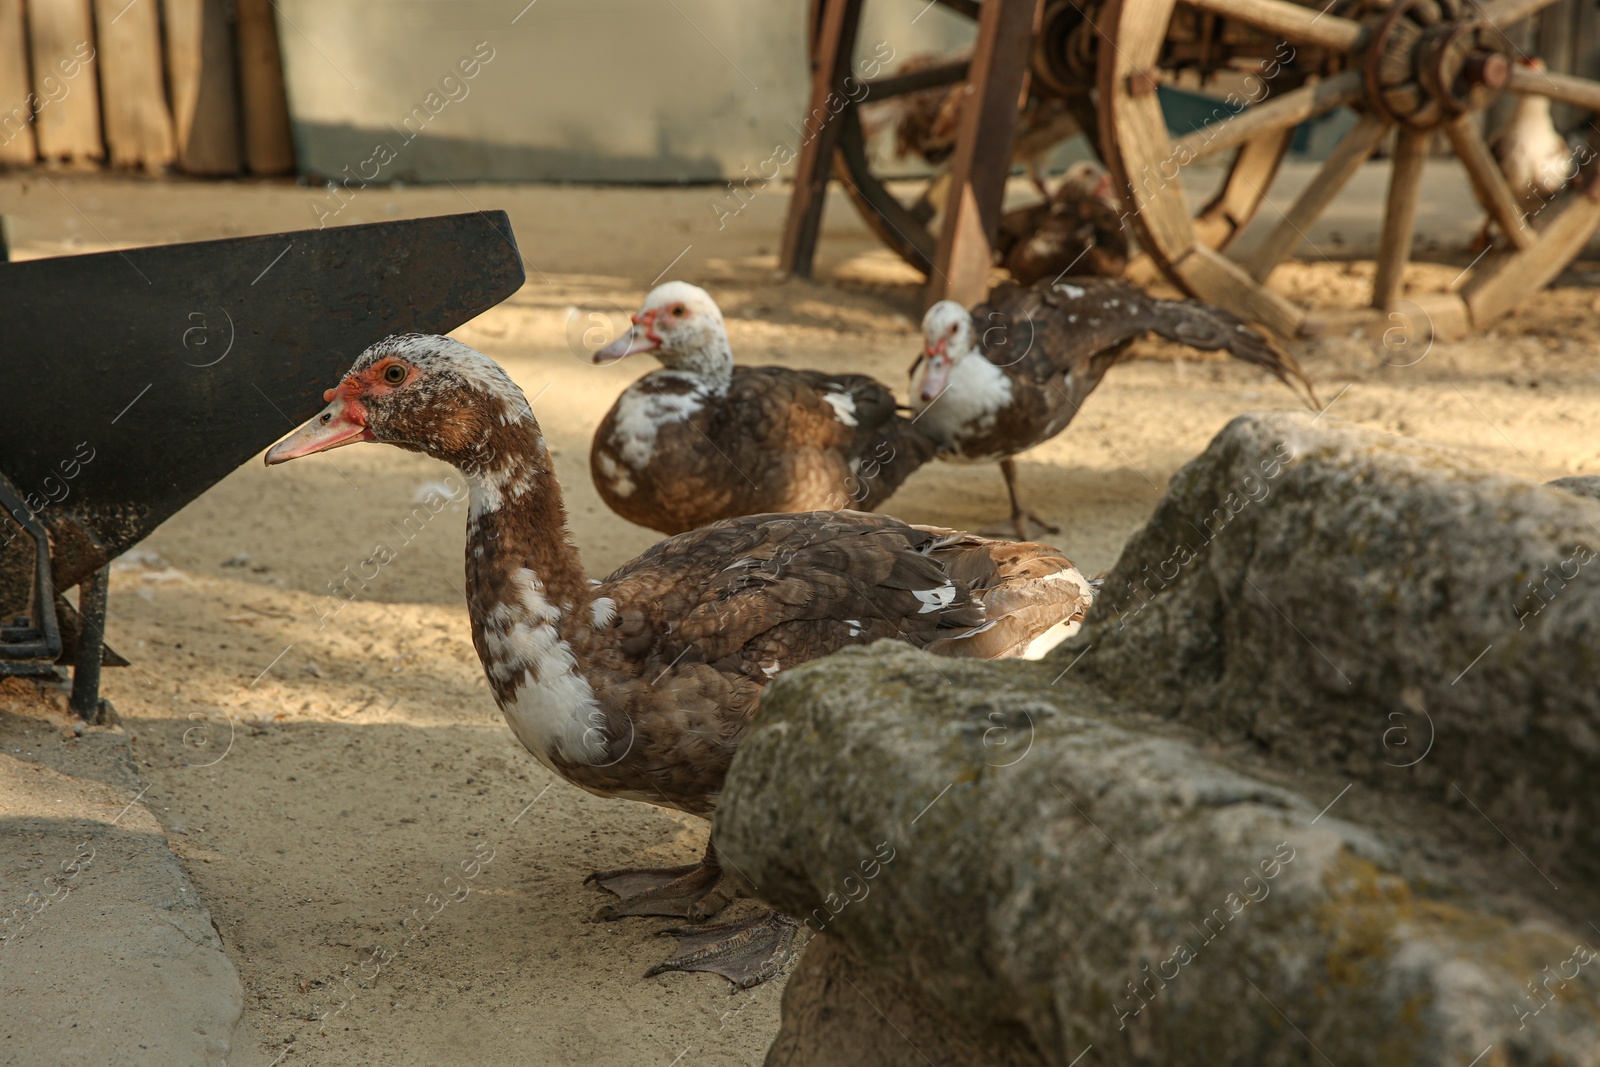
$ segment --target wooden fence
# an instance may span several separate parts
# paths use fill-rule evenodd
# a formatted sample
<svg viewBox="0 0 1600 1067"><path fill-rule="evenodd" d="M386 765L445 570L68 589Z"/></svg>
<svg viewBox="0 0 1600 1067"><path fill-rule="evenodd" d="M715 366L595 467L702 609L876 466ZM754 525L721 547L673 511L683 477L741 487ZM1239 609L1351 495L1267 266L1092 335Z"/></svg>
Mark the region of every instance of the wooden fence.
<svg viewBox="0 0 1600 1067"><path fill-rule="evenodd" d="M195 176L278 175L294 172L294 159L272 0L0 0L0 166L31 166L41 162L165 172L169 167Z"/></svg>

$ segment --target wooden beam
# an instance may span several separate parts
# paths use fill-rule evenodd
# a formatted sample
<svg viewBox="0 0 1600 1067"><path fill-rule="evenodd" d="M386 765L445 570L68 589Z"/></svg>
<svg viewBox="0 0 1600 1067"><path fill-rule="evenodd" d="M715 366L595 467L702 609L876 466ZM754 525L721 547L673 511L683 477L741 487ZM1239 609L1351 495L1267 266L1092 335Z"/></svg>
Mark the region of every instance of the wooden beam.
<svg viewBox="0 0 1600 1067"><path fill-rule="evenodd" d="M1355 126L1344 135L1324 162L1320 169L1274 229L1245 262L1244 267L1257 281L1264 281L1281 261L1294 251L1304 237L1305 230L1312 225L1376 148L1389 127L1387 121L1371 113L1363 113Z"/></svg>
<svg viewBox="0 0 1600 1067"><path fill-rule="evenodd" d="M1260 28L1293 44L1322 48L1338 53L1353 53L1363 42L1365 29L1362 23L1334 15L1319 12L1317 8L1278 0L1187 0L1190 6Z"/></svg>
<svg viewBox="0 0 1600 1067"><path fill-rule="evenodd" d="M32 96L28 75L27 46L22 0L0 0L0 164L33 164L37 152L33 126L33 118L38 98Z"/></svg>
<svg viewBox="0 0 1600 1067"><path fill-rule="evenodd" d="M970 306L986 296L1006 181L1011 167L1014 136L1039 5L1038 0L985 0L981 7L969 81L964 86L960 125L951 168L951 186L941 225L934 269L924 294L924 306L949 298Z"/></svg>
<svg viewBox="0 0 1600 1067"><path fill-rule="evenodd" d="M245 162L250 173L260 175L279 175L293 173L295 162L278 34L271 0L236 0L238 64Z"/></svg>
<svg viewBox="0 0 1600 1067"><path fill-rule="evenodd" d="M811 61L812 78L809 107L801 127L799 157L780 254L779 268L782 273L810 278L825 204L826 189L842 124L835 119L851 103L843 91L843 79L850 71L863 0L823 0L817 45Z"/></svg>
<svg viewBox="0 0 1600 1067"><path fill-rule="evenodd" d="M1445 130L1479 200L1507 241L1515 248L1527 248L1533 243L1534 237L1517 200L1477 129L1477 114L1466 114L1446 125Z"/></svg>
<svg viewBox="0 0 1600 1067"><path fill-rule="evenodd" d="M1409 262L1413 244L1417 206L1431 132L1401 127L1391 163L1390 181L1376 265L1372 306L1379 309L1391 309L1403 291L1405 268Z"/></svg>
<svg viewBox="0 0 1600 1067"><path fill-rule="evenodd" d="M159 170L175 161L175 148L172 118L166 101L159 15L155 0L95 0L96 35L99 54L104 132L113 166Z"/></svg>
<svg viewBox="0 0 1600 1067"><path fill-rule="evenodd" d="M99 73L89 0L53 0L29 5L28 20L33 90L40 103L34 124L40 158L50 160L86 161L103 159L105 152L101 129Z"/></svg>
<svg viewBox="0 0 1600 1067"><path fill-rule="evenodd" d="M1290 127L1359 99L1363 93L1362 73L1357 70L1350 70L1320 81L1314 81L1263 103L1254 105L1233 116L1209 124L1173 141L1173 153L1185 162L1238 146L1263 134Z"/></svg>
<svg viewBox="0 0 1600 1067"><path fill-rule="evenodd" d="M172 95L179 168L190 174L218 176L237 174L241 169L241 159L233 43L228 22L228 0L162 0L167 30L168 69Z"/></svg>

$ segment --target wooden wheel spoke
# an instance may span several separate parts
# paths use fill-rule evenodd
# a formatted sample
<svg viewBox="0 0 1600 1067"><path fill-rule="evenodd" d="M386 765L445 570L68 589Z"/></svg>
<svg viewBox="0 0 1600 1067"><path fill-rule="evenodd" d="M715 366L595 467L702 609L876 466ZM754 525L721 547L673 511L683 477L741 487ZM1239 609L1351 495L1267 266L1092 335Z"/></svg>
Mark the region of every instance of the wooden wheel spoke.
<svg viewBox="0 0 1600 1067"><path fill-rule="evenodd" d="M1315 81L1260 104L1253 105L1230 117L1207 125L1173 141L1173 154L1181 164L1239 146L1259 136L1288 128L1359 99L1363 93L1361 71L1349 70L1324 80Z"/></svg>
<svg viewBox="0 0 1600 1067"><path fill-rule="evenodd" d="M1362 42L1365 30L1361 23L1282 0L1185 0L1193 7L1267 30L1294 44L1328 49L1335 52L1353 52Z"/></svg>
<svg viewBox="0 0 1600 1067"><path fill-rule="evenodd" d="M1417 205L1430 136L1428 132L1402 128L1396 144L1376 267L1372 305L1380 309L1391 308L1402 291L1405 269L1412 251Z"/></svg>
<svg viewBox="0 0 1600 1067"><path fill-rule="evenodd" d="M1557 0L1491 0L1478 6L1481 18L1503 32L1507 28L1551 5Z"/></svg>
<svg viewBox="0 0 1600 1067"><path fill-rule="evenodd" d="M1275 176L1289 145L1293 130L1288 128L1255 138L1243 145L1235 157L1227 179L1213 199L1201 209L1194 222L1197 242L1213 249L1224 249L1237 237L1254 213Z"/></svg>
<svg viewBox="0 0 1600 1067"><path fill-rule="evenodd" d="M1537 233L1535 241L1526 248L1493 261L1484 269L1480 269L1462 290L1475 326L1481 326L1509 312L1531 293L1544 287L1578 255L1600 225L1600 202L1585 195L1569 195L1553 209L1553 217Z"/></svg>
<svg viewBox="0 0 1600 1067"><path fill-rule="evenodd" d="M1538 70L1515 63L1510 72L1509 89L1514 92L1541 95L1586 110L1600 110L1600 82L1574 76Z"/></svg>
<svg viewBox="0 0 1600 1067"><path fill-rule="evenodd" d="M865 82L867 92L863 101L875 101L922 90L954 84L966 80L969 69L969 60L961 60L903 74L887 76Z"/></svg>
<svg viewBox="0 0 1600 1067"><path fill-rule="evenodd" d="M1305 233L1376 148L1389 126L1387 121L1365 112L1353 128L1339 141L1317 174L1262 244L1247 261L1245 269L1258 281L1264 281L1276 266L1298 246Z"/></svg>
<svg viewBox="0 0 1600 1067"><path fill-rule="evenodd" d="M834 162L834 177L844 184L846 194L855 202L864 220L882 242L915 267L926 272L933 264L937 244L915 212L901 204L871 172L865 154L865 140L861 132L859 113L852 107L841 114L842 127L838 150Z"/></svg>
<svg viewBox="0 0 1600 1067"><path fill-rule="evenodd" d="M1513 246L1520 249L1529 247L1535 241L1516 198L1474 124L1475 115L1464 115L1445 127L1458 159L1467 173L1475 194L1502 234Z"/></svg>

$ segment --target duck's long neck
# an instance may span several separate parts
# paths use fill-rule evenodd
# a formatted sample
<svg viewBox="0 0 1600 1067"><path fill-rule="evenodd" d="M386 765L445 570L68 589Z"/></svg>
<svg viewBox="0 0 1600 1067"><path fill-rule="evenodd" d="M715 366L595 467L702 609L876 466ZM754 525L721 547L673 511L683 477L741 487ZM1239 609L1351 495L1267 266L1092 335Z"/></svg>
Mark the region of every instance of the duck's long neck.
<svg viewBox="0 0 1600 1067"><path fill-rule="evenodd" d="M467 573L470 597L505 600L508 593L531 579L539 584L541 597L557 611L567 612L585 602L588 585L579 554L570 538L562 493L554 474L549 453L536 424L527 418L497 427L484 448L461 466L469 486L469 512L467 534Z"/></svg>
<svg viewBox="0 0 1600 1067"><path fill-rule="evenodd" d="M567 774L574 765L604 763L612 732L595 727L606 722L584 670L583 653L601 620L595 609L610 603L596 601L568 533L562 495L536 424L529 418L496 427L480 464L460 463L469 483L469 514L466 550L467 596L474 641L488 681L511 728L523 745L554 771Z"/></svg>
<svg viewBox="0 0 1600 1067"><path fill-rule="evenodd" d="M662 362L668 369L687 372L708 380L713 385L724 385L731 380L734 364L731 344L724 329L709 330L692 349L664 356Z"/></svg>

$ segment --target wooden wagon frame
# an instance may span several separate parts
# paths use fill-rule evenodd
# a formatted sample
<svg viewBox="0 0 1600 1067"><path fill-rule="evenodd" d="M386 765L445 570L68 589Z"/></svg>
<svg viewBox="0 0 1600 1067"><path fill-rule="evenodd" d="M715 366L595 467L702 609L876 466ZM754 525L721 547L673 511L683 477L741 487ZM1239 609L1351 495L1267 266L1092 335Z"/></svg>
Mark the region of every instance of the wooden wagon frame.
<svg viewBox="0 0 1600 1067"><path fill-rule="evenodd" d="M978 22L972 59L846 86L864 0L813 0L811 25L811 115L832 115L802 149L780 259L784 272L809 277L828 180L836 177L883 243L929 277L924 300L978 301L986 292L1020 101L1029 93L1065 99L1111 174L1124 206L1123 222L1162 274L1191 295L1219 304L1290 337L1317 332L1324 323L1264 284L1344 186L1393 132L1389 182L1368 314L1379 320L1401 303L1428 147L1435 132L1447 137L1500 242L1473 262L1449 292L1415 297L1432 332L1458 335L1496 320L1547 284L1581 251L1600 224L1600 169L1591 150L1559 197L1526 213L1480 134L1480 114L1507 93L1536 94L1586 110L1600 110L1600 83L1523 64L1514 29L1556 0L1327 0L1325 8L1268 0L933 0ZM903 205L871 171L857 105L919 90L960 83L965 96L938 234L927 229L928 212ZM1299 124L1345 105L1358 115L1305 188L1248 256L1231 255L1233 242L1261 206ZM1170 135L1156 89L1195 72L1203 78L1247 70L1256 88L1221 109L1216 119L1183 136ZM1218 192L1195 211L1178 177L1184 165L1225 152L1234 158Z"/></svg>

